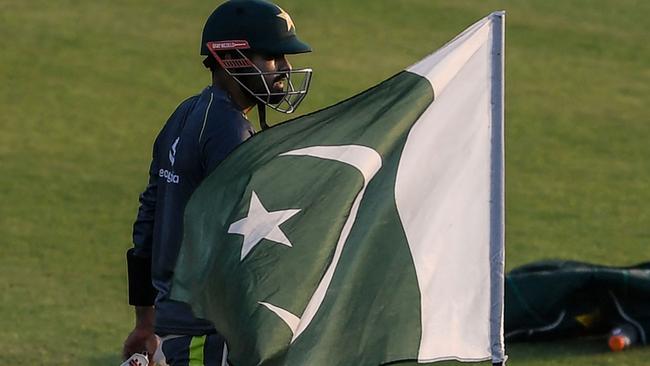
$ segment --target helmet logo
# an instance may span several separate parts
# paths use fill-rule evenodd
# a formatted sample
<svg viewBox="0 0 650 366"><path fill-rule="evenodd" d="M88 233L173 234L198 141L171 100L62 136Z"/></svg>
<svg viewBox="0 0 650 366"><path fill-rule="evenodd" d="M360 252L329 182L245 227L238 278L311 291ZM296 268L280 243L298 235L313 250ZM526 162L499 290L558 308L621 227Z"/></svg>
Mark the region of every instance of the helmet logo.
<svg viewBox="0 0 650 366"><path fill-rule="evenodd" d="M278 7L278 8L280 11L280 13L276 15L277 17L281 18L286 22L287 26L287 31L290 31L292 27L293 28L295 29L295 26L291 18L288 13L285 12L282 8Z"/></svg>
<svg viewBox="0 0 650 366"><path fill-rule="evenodd" d="M242 49L246 49L250 48L248 42L244 40L234 40L232 41L221 41L209 42L206 44L209 50L216 50L214 51L223 50Z"/></svg>

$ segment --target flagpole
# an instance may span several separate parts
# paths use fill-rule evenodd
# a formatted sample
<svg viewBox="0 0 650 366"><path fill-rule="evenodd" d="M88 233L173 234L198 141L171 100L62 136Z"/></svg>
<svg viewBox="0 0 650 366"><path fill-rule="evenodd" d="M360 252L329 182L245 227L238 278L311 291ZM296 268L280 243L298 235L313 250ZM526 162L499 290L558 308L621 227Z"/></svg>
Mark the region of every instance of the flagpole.
<svg viewBox="0 0 650 366"><path fill-rule="evenodd" d="M493 22L492 27L493 46L492 53L492 111L491 186L491 230L490 241L491 279L491 348L493 365L504 365L506 360L503 332L504 302L505 226L505 181L504 114L505 25L505 11L495 11L490 16Z"/></svg>

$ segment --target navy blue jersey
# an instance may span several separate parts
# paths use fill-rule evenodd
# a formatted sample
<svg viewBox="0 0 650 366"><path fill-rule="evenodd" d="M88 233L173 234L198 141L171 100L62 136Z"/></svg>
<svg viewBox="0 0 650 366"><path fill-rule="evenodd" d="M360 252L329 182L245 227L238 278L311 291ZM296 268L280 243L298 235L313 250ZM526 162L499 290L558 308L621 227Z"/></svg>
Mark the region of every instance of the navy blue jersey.
<svg viewBox="0 0 650 366"><path fill-rule="evenodd" d="M152 261L152 282L158 293L155 303L156 311L155 327L158 334L176 334L197 335L213 333L215 328L206 320L194 318L188 304L173 301L169 299L171 281L183 235L183 215L185 206L195 189L234 148L253 134L254 130L244 115L224 91L216 87L207 87L201 94L185 100L173 113L155 140L147 189L140 195L140 207L133 231L135 254L140 257L150 257Z"/></svg>

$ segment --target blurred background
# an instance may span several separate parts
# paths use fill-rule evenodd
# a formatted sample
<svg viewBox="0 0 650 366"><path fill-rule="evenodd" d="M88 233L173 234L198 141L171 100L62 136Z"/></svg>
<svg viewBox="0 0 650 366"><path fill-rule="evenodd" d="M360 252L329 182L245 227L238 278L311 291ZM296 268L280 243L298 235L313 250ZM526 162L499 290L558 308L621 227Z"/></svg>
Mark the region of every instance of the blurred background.
<svg viewBox="0 0 650 366"><path fill-rule="evenodd" d="M133 311L127 304L125 251L131 246L131 226L137 210L137 198L146 183L153 139L171 112L184 98L200 92L211 80L199 57L200 34L205 20L219 1L82 0L0 0L0 365L118 364L122 342L133 325ZM290 58L294 65L314 68L312 89L296 115L320 109L363 90L411 65L493 10L507 10L506 57L507 269L544 258L573 259L611 265L628 265L650 260L650 117L650 49L648 45L650 2L639 0L509 1L431 0L277 0L291 14L300 37L312 45L314 53ZM639 348L613 355L601 339L578 340L508 346L512 365L641 365L650 357L650 350ZM273 123L287 118L283 115L269 114Z"/></svg>

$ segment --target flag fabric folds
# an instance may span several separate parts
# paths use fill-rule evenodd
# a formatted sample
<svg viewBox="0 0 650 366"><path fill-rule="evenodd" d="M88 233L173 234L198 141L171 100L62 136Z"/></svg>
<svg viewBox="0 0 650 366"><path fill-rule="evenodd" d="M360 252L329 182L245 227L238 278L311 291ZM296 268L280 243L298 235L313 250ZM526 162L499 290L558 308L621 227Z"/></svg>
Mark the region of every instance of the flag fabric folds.
<svg viewBox="0 0 650 366"><path fill-rule="evenodd" d="M365 92L325 109L270 128L238 147L196 190L185 209L184 236L172 286L172 298L189 303L197 316L209 319L226 339L231 366L250 365L381 365L404 361L426 363L451 359L465 361L504 361L503 328L504 202L503 120L504 12L496 12L479 21L435 53Z"/></svg>

